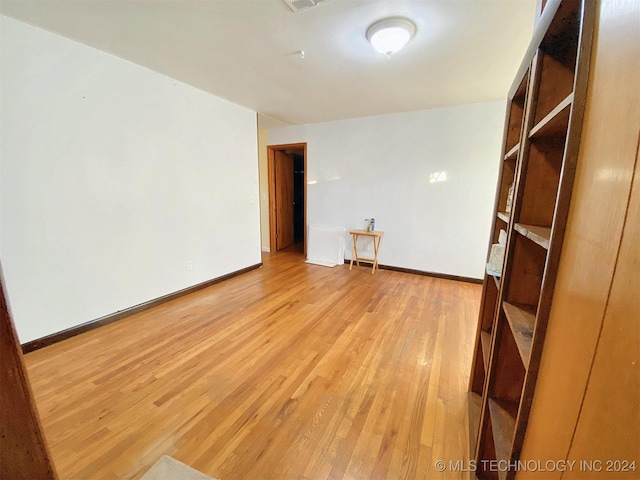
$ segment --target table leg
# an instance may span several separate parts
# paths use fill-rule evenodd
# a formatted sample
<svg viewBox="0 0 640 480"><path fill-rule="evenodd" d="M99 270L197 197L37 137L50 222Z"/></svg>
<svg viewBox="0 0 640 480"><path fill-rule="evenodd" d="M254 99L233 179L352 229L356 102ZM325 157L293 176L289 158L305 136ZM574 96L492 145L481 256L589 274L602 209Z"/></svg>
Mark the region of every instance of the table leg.
<svg viewBox="0 0 640 480"><path fill-rule="evenodd" d="M375 237L373 238L374 250L374 260L372 270L372 274L374 274L376 269L378 266L378 250L380 241L380 237Z"/></svg>
<svg viewBox="0 0 640 480"><path fill-rule="evenodd" d="M348 269L352 270L353 263L355 258L358 266L357 259L357 250L356 246L357 242L357 235L352 234L353 240L352 257L351 255L350 268Z"/></svg>

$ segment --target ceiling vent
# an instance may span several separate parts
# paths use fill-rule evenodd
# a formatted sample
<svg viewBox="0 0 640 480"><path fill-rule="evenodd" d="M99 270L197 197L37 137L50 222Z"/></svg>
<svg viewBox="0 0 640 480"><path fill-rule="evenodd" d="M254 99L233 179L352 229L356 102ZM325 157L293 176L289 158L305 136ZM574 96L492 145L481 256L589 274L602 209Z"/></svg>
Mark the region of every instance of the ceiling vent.
<svg viewBox="0 0 640 480"><path fill-rule="evenodd" d="M319 5L328 3L333 0L282 0L294 13L301 12L308 10Z"/></svg>

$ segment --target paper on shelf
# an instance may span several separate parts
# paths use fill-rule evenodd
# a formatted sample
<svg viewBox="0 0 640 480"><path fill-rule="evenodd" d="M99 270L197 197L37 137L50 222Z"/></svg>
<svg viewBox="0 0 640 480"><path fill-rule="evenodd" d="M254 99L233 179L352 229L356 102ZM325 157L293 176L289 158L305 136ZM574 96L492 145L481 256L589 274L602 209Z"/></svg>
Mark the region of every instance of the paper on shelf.
<svg viewBox="0 0 640 480"><path fill-rule="evenodd" d="M507 234L505 230L501 229L499 233L499 236L498 243L503 246L506 246L507 236Z"/></svg>
<svg viewBox="0 0 640 480"><path fill-rule="evenodd" d="M501 275L503 263L505 247L499 244L492 244L489 259L486 269L488 274L500 277Z"/></svg>

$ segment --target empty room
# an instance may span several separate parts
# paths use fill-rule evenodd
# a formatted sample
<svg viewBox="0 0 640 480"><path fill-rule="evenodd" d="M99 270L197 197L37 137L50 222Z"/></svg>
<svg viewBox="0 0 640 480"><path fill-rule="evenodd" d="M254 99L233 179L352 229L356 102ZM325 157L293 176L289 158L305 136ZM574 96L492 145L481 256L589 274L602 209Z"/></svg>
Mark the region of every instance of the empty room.
<svg viewBox="0 0 640 480"><path fill-rule="evenodd" d="M285 480L347 479L538 480L625 480L640 476L640 0L0 0L0 270L2 302L0 337L0 479Z"/></svg>

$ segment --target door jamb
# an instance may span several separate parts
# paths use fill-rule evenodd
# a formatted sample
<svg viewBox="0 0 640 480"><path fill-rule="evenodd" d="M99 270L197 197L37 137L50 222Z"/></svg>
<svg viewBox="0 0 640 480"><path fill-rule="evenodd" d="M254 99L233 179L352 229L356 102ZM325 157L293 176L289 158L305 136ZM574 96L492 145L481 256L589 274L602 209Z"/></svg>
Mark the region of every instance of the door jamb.
<svg viewBox="0 0 640 480"><path fill-rule="evenodd" d="M269 203L269 228L270 248L271 252L276 252L276 226L275 183L275 151L281 151L291 149L303 149L304 175L304 235L303 244L305 257L307 252L307 205L308 201L307 196L307 142L301 143L271 145L267 145L268 175Z"/></svg>

